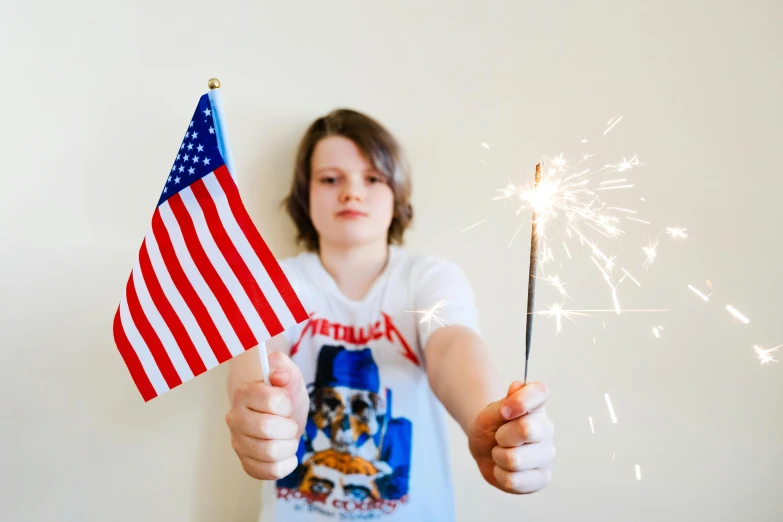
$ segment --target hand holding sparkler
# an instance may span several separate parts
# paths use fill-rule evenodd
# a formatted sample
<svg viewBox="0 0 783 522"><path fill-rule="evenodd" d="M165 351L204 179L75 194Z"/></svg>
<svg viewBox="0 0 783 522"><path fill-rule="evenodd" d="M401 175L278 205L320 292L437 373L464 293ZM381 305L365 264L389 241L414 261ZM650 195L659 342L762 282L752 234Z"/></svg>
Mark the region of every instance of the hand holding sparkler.
<svg viewBox="0 0 783 522"><path fill-rule="evenodd" d="M518 494L532 493L545 487L551 479L551 468L555 453L553 438L554 428L545 411L545 406L549 393L547 387L540 383L524 384L518 381L511 384L505 398L490 404L480 412L468 430L469 448L483 476L488 483L506 492Z"/></svg>

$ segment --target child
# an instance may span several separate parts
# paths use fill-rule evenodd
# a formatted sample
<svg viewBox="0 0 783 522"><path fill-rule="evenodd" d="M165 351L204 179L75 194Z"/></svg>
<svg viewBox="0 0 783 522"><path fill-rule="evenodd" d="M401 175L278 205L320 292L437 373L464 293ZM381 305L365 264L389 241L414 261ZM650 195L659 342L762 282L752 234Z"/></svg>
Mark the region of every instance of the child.
<svg viewBox="0 0 783 522"><path fill-rule="evenodd" d="M543 384L513 382L507 390L498 387L499 379L481 337L471 287L459 267L443 259L409 254L398 246L412 217L409 174L396 141L378 122L356 111L338 110L313 122L303 137L297 154L293 183L285 205L308 252L280 262L310 316L307 322L269 342L272 386L263 384L257 350L251 350L231 360L228 386L233 404L226 417L234 448L246 473L276 488L276 518L265 501L261 515L287 522L344 519L402 520L415 522L455 520L445 410L459 423L467 436L469 449L487 483L504 491L518 494L538 491L550 481L554 453L553 426L543 409L549 393ZM440 321L424 321L411 311L435 308Z"/></svg>

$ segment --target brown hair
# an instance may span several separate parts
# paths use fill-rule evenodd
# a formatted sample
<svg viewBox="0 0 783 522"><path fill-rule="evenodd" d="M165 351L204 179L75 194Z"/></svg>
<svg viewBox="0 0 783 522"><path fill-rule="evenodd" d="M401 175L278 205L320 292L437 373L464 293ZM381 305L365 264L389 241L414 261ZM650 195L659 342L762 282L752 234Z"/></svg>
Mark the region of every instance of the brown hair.
<svg viewBox="0 0 783 522"><path fill-rule="evenodd" d="M393 217L388 232L388 242L400 244L405 230L412 220L413 210L410 201L411 190L410 171L398 143L388 130L375 120L359 112L347 109L338 109L314 121L308 128L300 142L295 162L293 179L290 192L282 203L298 229L297 241L303 243L308 251L318 251L319 247L318 234L310 218L309 197L311 174L311 160L314 149L320 140L332 136L341 136L351 140L367 158L376 170L385 175L388 183L394 194L394 208Z"/></svg>

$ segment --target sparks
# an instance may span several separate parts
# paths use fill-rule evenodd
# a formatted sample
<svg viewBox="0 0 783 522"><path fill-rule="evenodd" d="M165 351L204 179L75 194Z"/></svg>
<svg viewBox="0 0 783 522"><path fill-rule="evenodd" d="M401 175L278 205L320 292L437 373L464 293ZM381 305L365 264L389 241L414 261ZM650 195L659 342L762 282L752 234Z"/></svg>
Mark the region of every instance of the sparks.
<svg viewBox="0 0 783 522"><path fill-rule="evenodd" d="M615 121L613 117L608 123L609 127L605 130L603 134L604 136L610 131L611 131L614 126L621 120L622 120L623 116L621 116Z"/></svg>
<svg viewBox="0 0 783 522"><path fill-rule="evenodd" d="M572 259L571 255L569 251L565 242L563 240L563 245L567 255L569 259Z"/></svg>
<svg viewBox="0 0 783 522"><path fill-rule="evenodd" d="M617 424L617 419L611 402L610 398L608 394L605 394L605 398L609 411L611 418L613 423Z"/></svg>
<svg viewBox="0 0 783 522"><path fill-rule="evenodd" d="M652 332L653 330L653 333L656 338L660 338L660 335L658 327L653 327Z"/></svg>
<svg viewBox="0 0 783 522"><path fill-rule="evenodd" d="M650 238L648 246L642 248L643 252L646 257L645 262L642 266L647 270L651 264L652 265L654 261L657 257L657 247L659 243L659 239L657 237L654 239Z"/></svg>
<svg viewBox="0 0 783 522"><path fill-rule="evenodd" d="M551 285L555 287L559 291L561 295L564 299L570 299L570 298L565 290L562 282L560 281L559 276L556 275L549 278L548 279Z"/></svg>
<svg viewBox="0 0 783 522"><path fill-rule="evenodd" d="M749 319L737 310L737 309L730 305L727 305L726 308L729 312L733 316L738 319L745 324L749 324Z"/></svg>
<svg viewBox="0 0 783 522"><path fill-rule="evenodd" d="M434 306L429 309L423 309L412 311L405 311L409 313L414 313L422 316L420 323L422 324L426 322L428 326L428 333L432 322L434 321L441 326L451 326L447 322L443 320L436 314L445 306L446 302L445 299L437 302Z"/></svg>
<svg viewBox="0 0 783 522"><path fill-rule="evenodd" d="M621 269L627 277L631 279L637 286L641 287L641 284L625 269L621 267Z"/></svg>
<svg viewBox="0 0 783 522"><path fill-rule="evenodd" d="M462 230L460 231L463 232L464 232L481 224L487 221L488 220L483 220Z"/></svg>
<svg viewBox="0 0 783 522"><path fill-rule="evenodd" d="M588 417L592 433L595 434L594 426L593 424L593 420L591 416Z"/></svg>
<svg viewBox="0 0 783 522"><path fill-rule="evenodd" d="M710 301L709 300L709 296L704 294L697 289L692 285L688 285L689 290L690 289L697 295L706 302Z"/></svg>
<svg viewBox="0 0 783 522"><path fill-rule="evenodd" d="M688 237L687 233L687 229L683 227L668 227L666 230L670 238L674 240L683 240Z"/></svg>
<svg viewBox="0 0 783 522"><path fill-rule="evenodd" d="M635 465L636 478L639 482L641 479L641 469L639 464Z"/></svg>
<svg viewBox="0 0 783 522"><path fill-rule="evenodd" d="M766 349L761 348L760 346L754 345L753 347L755 352L757 355L761 365L766 364L770 362L780 362L772 357L770 354L771 353L779 350L783 345L780 345L772 348Z"/></svg>

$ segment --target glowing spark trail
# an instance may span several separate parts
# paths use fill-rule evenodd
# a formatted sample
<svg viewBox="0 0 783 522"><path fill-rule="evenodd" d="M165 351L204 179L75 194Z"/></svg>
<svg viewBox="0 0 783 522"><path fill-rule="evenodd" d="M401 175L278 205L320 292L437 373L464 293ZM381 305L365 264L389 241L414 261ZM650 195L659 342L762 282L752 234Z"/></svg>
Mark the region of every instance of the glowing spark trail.
<svg viewBox="0 0 783 522"><path fill-rule="evenodd" d="M635 465L636 476L637 480L641 481L641 469L639 464Z"/></svg>
<svg viewBox="0 0 783 522"><path fill-rule="evenodd" d="M608 394L605 394L605 397L606 401L612 421L612 422L616 424L617 420L610 398Z"/></svg>
<svg viewBox="0 0 783 522"><path fill-rule="evenodd" d="M637 286L641 287L641 284L625 269L621 267L621 269L625 274L628 277L635 283L637 284Z"/></svg>
<svg viewBox="0 0 783 522"><path fill-rule="evenodd" d="M621 120L622 120L623 116L620 116L613 124L612 121L614 118L611 120L609 122L610 127L606 129L606 131L602 134L605 135Z"/></svg>
<svg viewBox="0 0 783 522"><path fill-rule="evenodd" d="M464 232L481 224L487 221L488 220L483 220L462 230L460 231L463 232Z"/></svg>
<svg viewBox="0 0 783 522"><path fill-rule="evenodd" d="M726 308L734 317L738 319L745 324L749 324L749 319L732 306L727 304Z"/></svg>
<svg viewBox="0 0 783 522"><path fill-rule="evenodd" d="M592 417L590 416L588 417L592 433L595 434L595 432Z"/></svg>
<svg viewBox="0 0 783 522"><path fill-rule="evenodd" d="M706 302L710 301L709 300L709 296L705 295L702 293L692 285L688 285L688 288L692 290L692 291Z"/></svg>

